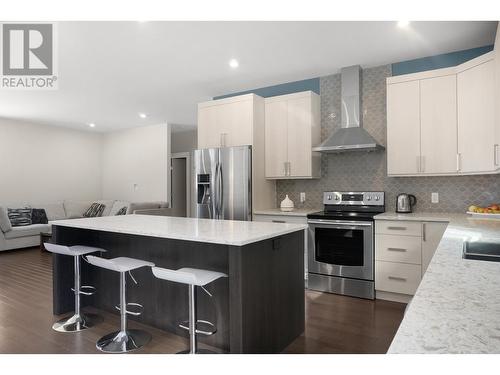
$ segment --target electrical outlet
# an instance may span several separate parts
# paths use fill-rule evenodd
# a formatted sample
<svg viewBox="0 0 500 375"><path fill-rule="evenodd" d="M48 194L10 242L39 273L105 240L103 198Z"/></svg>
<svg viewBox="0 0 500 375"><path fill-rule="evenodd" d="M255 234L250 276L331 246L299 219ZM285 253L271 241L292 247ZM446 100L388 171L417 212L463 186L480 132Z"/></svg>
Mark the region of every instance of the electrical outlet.
<svg viewBox="0 0 500 375"><path fill-rule="evenodd" d="M134 191L138 191L139 187L139 185L137 184L133 184L133 189Z"/></svg>
<svg viewBox="0 0 500 375"><path fill-rule="evenodd" d="M306 194L305 192L301 192L300 195L300 203L304 203L306 199Z"/></svg>
<svg viewBox="0 0 500 375"><path fill-rule="evenodd" d="M439 203L439 193L435 192L431 193L431 203Z"/></svg>

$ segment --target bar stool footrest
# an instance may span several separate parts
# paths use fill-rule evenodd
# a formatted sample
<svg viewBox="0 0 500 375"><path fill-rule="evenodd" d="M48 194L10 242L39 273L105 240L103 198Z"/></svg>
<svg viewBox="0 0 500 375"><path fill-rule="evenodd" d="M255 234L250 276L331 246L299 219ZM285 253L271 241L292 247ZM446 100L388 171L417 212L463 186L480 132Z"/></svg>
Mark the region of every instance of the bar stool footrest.
<svg viewBox="0 0 500 375"><path fill-rule="evenodd" d="M126 306L126 314L127 314L135 316L140 316L143 312L144 308L143 305L142 305L138 303L127 303ZM139 309L137 310L139 311L132 311L128 310L128 306ZM118 305L116 305L115 308L119 311L121 311L121 307Z"/></svg>
<svg viewBox="0 0 500 375"><path fill-rule="evenodd" d="M90 296L94 295L96 291L96 288L92 286L80 286L80 290L79 294L81 295ZM71 291L75 292L75 288L71 288ZM86 291L87 290L89 291Z"/></svg>
<svg viewBox="0 0 500 375"><path fill-rule="evenodd" d="M212 323L208 321L204 320L197 320L196 325L195 334L200 334L206 336L210 336L216 333L218 331L217 330L216 326ZM179 324L179 328L189 331L189 321L184 321ZM206 325L208 329L198 329L199 324L200 325Z"/></svg>

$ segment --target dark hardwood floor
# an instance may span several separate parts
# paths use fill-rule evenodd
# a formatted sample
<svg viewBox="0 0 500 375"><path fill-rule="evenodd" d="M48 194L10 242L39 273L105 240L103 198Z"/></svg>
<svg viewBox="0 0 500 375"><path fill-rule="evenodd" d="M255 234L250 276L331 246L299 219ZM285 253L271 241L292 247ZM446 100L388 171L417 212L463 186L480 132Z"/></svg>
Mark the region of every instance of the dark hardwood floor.
<svg viewBox="0 0 500 375"><path fill-rule="evenodd" d="M52 323L59 318L52 315L52 255L35 248L29 249L0 252L0 353L99 353L95 348L95 342L103 335L115 330L119 325L119 316L100 311L88 309L104 316L104 322L92 329L75 334L65 334L56 332L51 329ZM372 301L310 291L306 291L306 330L283 352L288 353L385 353L402 319L406 305L387 301ZM174 353L188 347L188 339L134 322L130 322L130 328L142 328L148 330L153 336L152 342L135 353Z"/></svg>

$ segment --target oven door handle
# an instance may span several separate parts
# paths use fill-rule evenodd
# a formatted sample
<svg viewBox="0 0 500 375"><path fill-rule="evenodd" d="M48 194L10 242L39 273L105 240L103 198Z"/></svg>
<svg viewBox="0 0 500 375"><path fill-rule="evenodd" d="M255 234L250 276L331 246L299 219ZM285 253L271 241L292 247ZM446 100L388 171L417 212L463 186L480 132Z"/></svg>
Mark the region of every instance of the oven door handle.
<svg viewBox="0 0 500 375"><path fill-rule="evenodd" d="M373 223L369 222L358 222L350 221L330 220L308 220L308 224L317 224L331 226L347 226L351 227L356 226L364 226L369 227L373 226Z"/></svg>

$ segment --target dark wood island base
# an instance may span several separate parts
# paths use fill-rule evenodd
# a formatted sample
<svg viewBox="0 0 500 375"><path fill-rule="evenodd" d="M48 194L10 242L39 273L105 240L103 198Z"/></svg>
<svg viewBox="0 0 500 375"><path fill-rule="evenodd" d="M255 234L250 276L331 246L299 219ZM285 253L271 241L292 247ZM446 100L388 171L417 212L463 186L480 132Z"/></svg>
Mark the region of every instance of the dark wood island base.
<svg viewBox="0 0 500 375"><path fill-rule="evenodd" d="M207 286L213 298L198 288L198 318L213 322L217 328L217 333L208 337L199 337L200 342L230 353L279 353L304 331L305 308L304 295L304 230L240 246L198 242L59 226L54 222L52 243L64 245L84 245L104 248L108 251L101 255L106 258L125 256L149 261L160 267L175 269L186 267L200 268L227 273L228 278L222 278ZM128 277L127 299L144 305L143 315L131 319L187 337L186 332L177 326L188 318L188 286L157 280L148 267L132 271L139 285L135 285ZM119 281L118 274L82 262L82 285L93 285L97 290L95 295L82 298L82 306L91 306L111 312L118 313L115 307L119 300ZM53 314L69 313L74 310L74 296L71 290L74 274L72 257L53 254Z"/></svg>

